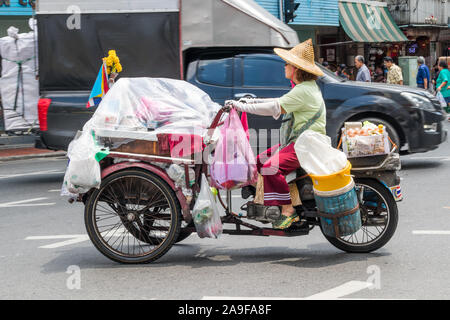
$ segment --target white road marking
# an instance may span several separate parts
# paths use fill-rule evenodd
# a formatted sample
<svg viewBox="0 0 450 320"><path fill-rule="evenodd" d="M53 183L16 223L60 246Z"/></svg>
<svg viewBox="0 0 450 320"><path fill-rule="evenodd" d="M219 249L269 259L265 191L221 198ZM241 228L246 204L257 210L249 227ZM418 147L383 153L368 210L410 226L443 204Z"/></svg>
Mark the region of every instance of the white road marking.
<svg viewBox="0 0 450 320"><path fill-rule="evenodd" d="M89 240L89 239L88 235L84 234L79 234L81 235L69 235L47 236L31 236L24 239L27 240L44 240L65 239L71 239L69 240L63 241L55 243L50 245L40 246L39 248L49 249L53 249L82 242Z"/></svg>
<svg viewBox="0 0 450 320"><path fill-rule="evenodd" d="M345 296L358 292L362 290L370 288L374 284L369 282L355 281L349 281L340 286L334 288L311 296L303 298L296 298L274 297L231 297L209 296L204 296L201 300L313 300L334 299L338 299Z"/></svg>
<svg viewBox="0 0 450 320"><path fill-rule="evenodd" d="M450 161L450 157L448 156L426 156L424 157L412 157L408 159L413 160L437 160L446 161Z"/></svg>
<svg viewBox="0 0 450 320"><path fill-rule="evenodd" d="M415 230L411 232L416 235L450 235L450 231L446 230Z"/></svg>
<svg viewBox="0 0 450 320"><path fill-rule="evenodd" d="M53 249L74 244L90 240L87 234L77 234L75 235L61 235L39 236L30 236L24 239L27 240L57 240L68 239L68 240L57 242L49 245L39 246L39 248L48 249ZM120 237L127 232L124 228L119 228L113 233L109 231L102 232L102 235L106 235L111 237ZM112 233L109 236L108 233Z"/></svg>
<svg viewBox="0 0 450 320"><path fill-rule="evenodd" d="M31 202L35 202L48 199L49 198L42 197L41 198L37 198L24 200L16 201L0 204L0 208L15 207L26 207L43 206L48 206L57 204L55 203L29 203Z"/></svg>
<svg viewBox="0 0 450 320"><path fill-rule="evenodd" d="M206 258L212 261L216 261L218 262L225 261L232 261L231 257L228 255L219 255L215 256L208 257Z"/></svg>
<svg viewBox="0 0 450 320"><path fill-rule="evenodd" d="M33 175L52 174L56 174L65 173L65 171L52 170L49 170L45 171L41 171L35 172L23 173L4 175L0 175L0 179L14 178L16 177L29 176Z"/></svg>
<svg viewBox="0 0 450 320"><path fill-rule="evenodd" d="M53 190L48 190L48 192L61 192L61 189L51 189Z"/></svg>
<svg viewBox="0 0 450 320"><path fill-rule="evenodd" d="M332 289L310 296L304 299L312 300L335 299L355 293L362 290L370 288L374 284L370 282L354 281L350 281L342 285Z"/></svg>

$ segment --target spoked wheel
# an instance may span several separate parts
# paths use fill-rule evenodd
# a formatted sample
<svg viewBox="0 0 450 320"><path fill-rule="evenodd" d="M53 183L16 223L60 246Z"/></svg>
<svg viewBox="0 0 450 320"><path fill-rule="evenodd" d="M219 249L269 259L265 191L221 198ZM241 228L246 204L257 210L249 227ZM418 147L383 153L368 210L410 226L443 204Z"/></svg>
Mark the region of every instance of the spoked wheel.
<svg viewBox="0 0 450 320"><path fill-rule="evenodd" d="M121 263L149 263L163 256L171 247L179 236L181 221L181 211L179 203L173 190L160 178L152 173L135 169L129 169L112 174L102 181L101 187L93 192L86 203L85 212L85 223L88 234L95 247L108 258Z"/></svg>
<svg viewBox="0 0 450 320"><path fill-rule="evenodd" d="M355 179L356 190L359 202L362 226L356 233L338 238L326 236L327 240L336 247L344 251L354 253L367 253L378 249L384 246L392 237L397 227L398 221L398 211L396 203L388 189L378 181L367 179Z"/></svg>

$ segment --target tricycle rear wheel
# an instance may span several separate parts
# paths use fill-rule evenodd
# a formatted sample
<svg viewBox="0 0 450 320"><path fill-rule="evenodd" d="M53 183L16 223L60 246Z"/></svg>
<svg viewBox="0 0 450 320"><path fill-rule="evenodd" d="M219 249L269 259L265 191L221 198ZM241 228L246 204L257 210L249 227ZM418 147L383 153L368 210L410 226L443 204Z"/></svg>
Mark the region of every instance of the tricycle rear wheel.
<svg viewBox="0 0 450 320"><path fill-rule="evenodd" d="M354 234L337 238L324 235L329 242L338 249L351 253L368 253L376 250L384 246L391 238L395 232L398 222L398 212L397 205L391 193L384 185L377 181L372 179L360 179L356 178L355 183L360 207L360 211L362 222L362 227Z"/></svg>
<svg viewBox="0 0 450 320"><path fill-rule="evenodd" d="M112 174L104 179L99 189L94 190L86 203L85 210L85 223L88 235L96 248L109 259L121 263L149 263L163 256L172 246L179 237L182 217L180 205L174 192L166 182L155 174L140 169L127 169Z"/></svg>

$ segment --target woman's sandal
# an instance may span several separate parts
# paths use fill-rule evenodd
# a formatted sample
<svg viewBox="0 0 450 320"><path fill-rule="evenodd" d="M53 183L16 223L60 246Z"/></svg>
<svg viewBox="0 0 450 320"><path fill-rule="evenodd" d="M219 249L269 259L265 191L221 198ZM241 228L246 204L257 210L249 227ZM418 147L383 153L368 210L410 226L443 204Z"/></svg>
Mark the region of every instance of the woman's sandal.
<svg viewBox="0 0 450 320"><path fill-rule="evenodd" d="M299 216L295 213L293 215L289 216L282 215L274 222L273 223L273 228L276 229L285 229L289 228L292 224L292 223L300 221L300 220Z"/></svg>

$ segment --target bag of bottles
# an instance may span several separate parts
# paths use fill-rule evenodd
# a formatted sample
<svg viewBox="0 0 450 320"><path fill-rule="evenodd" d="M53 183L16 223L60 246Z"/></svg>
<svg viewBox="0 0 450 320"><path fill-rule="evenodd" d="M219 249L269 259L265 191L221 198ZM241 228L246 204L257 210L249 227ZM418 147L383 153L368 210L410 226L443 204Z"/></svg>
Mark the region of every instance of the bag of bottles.
<svg viewBox="0 0 450 320"><path fill-rule="evenodd" d="M210 238L217 238L222 232L223 228L216 200L214 196L211 191L211 189L205 175L202 175L201 185L201 189L193 209L193 219L196 229L198 236L201 238L209 237Z"/></svg>

